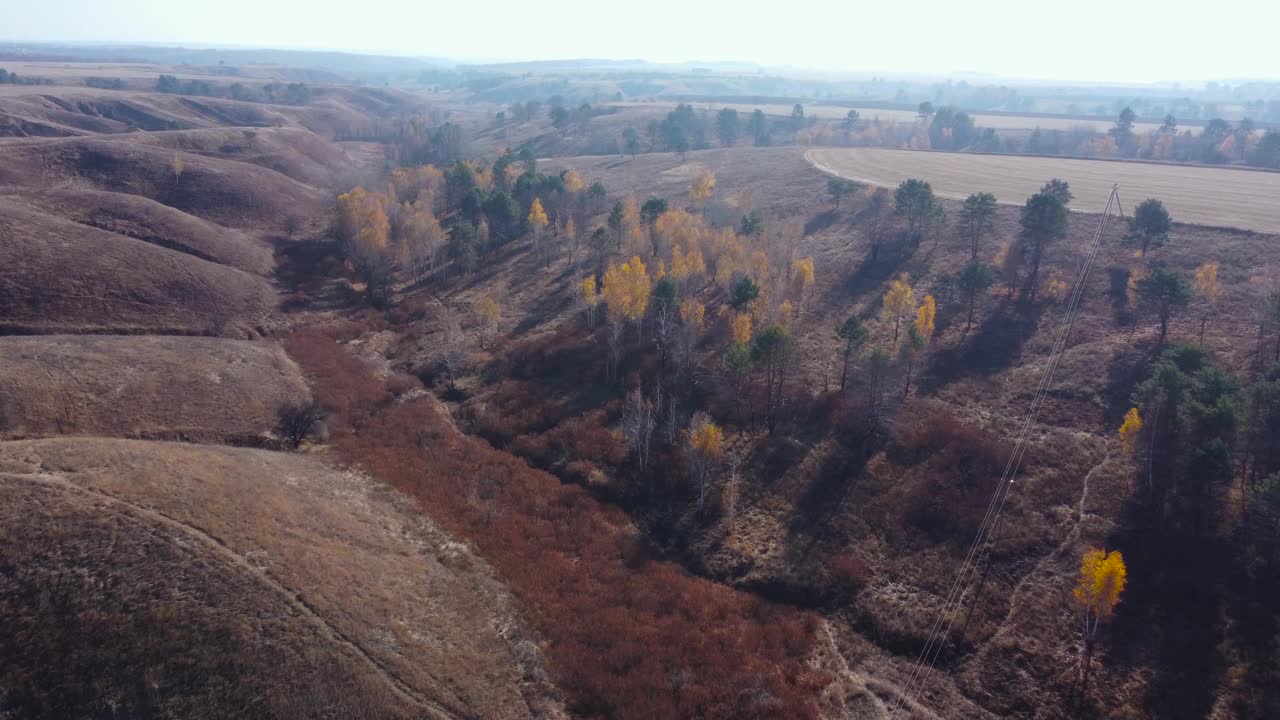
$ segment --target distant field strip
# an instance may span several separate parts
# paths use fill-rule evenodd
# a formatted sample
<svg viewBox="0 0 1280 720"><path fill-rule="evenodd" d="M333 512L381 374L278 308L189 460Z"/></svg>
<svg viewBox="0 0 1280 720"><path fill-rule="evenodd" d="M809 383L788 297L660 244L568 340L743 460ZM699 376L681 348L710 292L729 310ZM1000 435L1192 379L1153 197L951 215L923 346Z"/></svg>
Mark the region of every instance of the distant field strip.
<svg viewBox="0 0 1280 720"><path fill-rule="evenodd" d="M961 199L974 192L993 192L1002 203L1020 204L1050 178L1067 179L1074 194L1073 209L1094 212L1102 210L1113 184L1119 184L1123 207L1129 214L1140 200L1153 197L1163 201L1176 222L1280 233L1280 174L1231 169L1072 159L911 151L869 148L807 150L805 158L823 172L890 188L910 177L926 180L940 196Z"/></svg>

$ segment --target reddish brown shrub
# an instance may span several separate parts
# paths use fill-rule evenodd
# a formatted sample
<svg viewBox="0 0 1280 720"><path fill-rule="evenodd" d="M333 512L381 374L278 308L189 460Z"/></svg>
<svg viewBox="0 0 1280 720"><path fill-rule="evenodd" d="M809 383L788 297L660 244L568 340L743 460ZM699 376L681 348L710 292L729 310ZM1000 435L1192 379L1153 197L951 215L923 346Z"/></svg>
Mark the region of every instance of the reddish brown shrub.
<svg viewBox="0 0 1280 720"><path fill-rule="evenodd" d="M418 498L440 524L472 542L508 581L535 627L547 638L558 681L575 716L617 718L816 718L816 695L831 679L807 666L816 630L815 618L685 574L678 566L642 560L625 514L483 442L454 432L430 399L392 405L385 390L361 364L326 334L312 330L291 336L287 347L311 378L319 399L340 414L332 438L337 453Z"/></svg>

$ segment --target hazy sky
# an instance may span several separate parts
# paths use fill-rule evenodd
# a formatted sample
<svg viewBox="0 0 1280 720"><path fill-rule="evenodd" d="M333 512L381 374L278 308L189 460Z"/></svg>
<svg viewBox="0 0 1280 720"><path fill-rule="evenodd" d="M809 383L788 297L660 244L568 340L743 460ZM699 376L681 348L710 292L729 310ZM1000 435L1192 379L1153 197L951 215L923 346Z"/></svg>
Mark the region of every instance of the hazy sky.
<svg viewBox="0 0 1280 720"><path fill-rule="evenodd" d="M1215 78L1280 77L1280 52L1275 35L1280 24L1280 0L1248 0L1219 4L1142 0L921 0L752 2L748 0L646 0L621 3L602 0L357 0L339 3L332 0L33 0L5 4L0 40L134 42L356 50L469 59L641 58L655 61L744 60L765 64L894 72L942 73L972 71L1010 76L1102 81L1198 81Z"/></svg>

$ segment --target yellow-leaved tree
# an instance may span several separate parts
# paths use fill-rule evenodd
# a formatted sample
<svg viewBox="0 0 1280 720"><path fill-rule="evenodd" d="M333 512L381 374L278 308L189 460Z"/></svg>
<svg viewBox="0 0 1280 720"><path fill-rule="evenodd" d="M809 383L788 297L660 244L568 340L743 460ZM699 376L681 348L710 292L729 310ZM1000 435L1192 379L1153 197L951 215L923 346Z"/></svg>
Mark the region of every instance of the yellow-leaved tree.
<svg viewBox="0 0 1280 720"><path fill-rule="evenodd" d="M628 195L623 201L620 233L617 239L620 246L625 252L636 253L643 251L644 237L639 204L634 195Z"/></svg>
<svg viewBox="0 0 1280 720"><path fill-rule="evenodd" d="M689 196L690 200L695 206L699 206L706 202L713 195L716 185L716 179L714 173L707 169L703 169L696 177L689 189Z"/></svg>
<svg viewBox="0 0 1280 720"><path fill-rule="evenodd" d="M1082 662L1082 682L1087 684L1088 672L1094 643L1100 623L1111 617L1127 584L1127 570L1121 553L1093 547L1082 555L1080 573L1072 597L1075 603L1084 610L1084 644Z"/></svg>
<svg viewBox="0 0 1280 720"><path fill-rule="evenodd" d="M908 360L904 393L905 398L909 393L914 362L917 355L925 350L931 340L935 330L936 302L932 295L926 295L918 309L909 334L909 341L904 348L904 353Z"/></svg>
<svg viewBox="0 0 1280 720"><path fill-rule="evenodd" d="M797 299L797 303L800 309L804 309L808 293L808 289L813 285L815 277L814 261L812 256L794 259L792 263L792 290Z"/></svg>
<svg viewBox="0 0 1280 720"><path fill-rule="evenodd" d="M536 236L548 225L549 221L543 206L539 198L535 198L532 202L528 216L528 221Z"/></svg>
<svg viewBox="0 0 1280 720"><path fill-rule="evenodd" d="M1125 453L1131 456L1135 453L1137 440L1139 434L1143 426L1143 421L1140 415L1138 408L1133 407L1126 414L1118 432Z"/></svg>
<svg viewBox="0 0 1280 720"><path fill-rule="evenodd" d="M914 304L914 292L909 283L909 278L906 273L902 273L899 278L893 281L883 300L882 318L893 323L893 341L896 345L898 339L901 319L911 310Z"/></svg>
<svg viewBox="0 0 1280 720"><path fill-rule="evenodd" d="M696 334L702 332L705 320L705 307L702 303L695 300L688 300L681 304L680 313L682 322Z"/></svg>
<svg viewBox="0 0 1280 720"><path fill-rule="evenodd" d="M562 178L566 191L570 193L576 193L581 191L584 186L584 182L578 173L571 169L564 172Z"/></svg>
<svg viewBox="0 0 1280 720"><path fill-rule="evenodd" d="M690 466L690 474L699 487L699 511L704 507L707 488L712 469L723 453L723 432L705 412L698 412L693 417L687 435L687 449Z"/></svg>
<svg viewBox="0 0 1280 720"><path fill-rule="evenodd" d="M751 316L745 312L734 316L731 321L731 336L734 344L744 346L750 342L752 334L752 325Z"/></svg>
<svg viewBox="0 0 1280 720"><path fill-rule="evenodd" d="M1204 331L1208 316L1220 298L1222 290L1218 277L1219 262L1215 261L1208 261L1199 266L1194 274L1193 285L1196 292L1206 305L1200 328L1199 343L1203 346Z"/></svg>
<svg viewBox="0 0 1280 720"><path fill-rule="evenodd" d="M634 257L629 261L609 268L604 274L602 280L602 296L607 305L608 316L612 322L637 321L643 317L647 308L650 288L650 284L646 266L639 257Z"/></svg>
<svg viewBox="0 0 1280 720"><path fill-rule="evenodd" d="M477 331L481 348L483 348L485 337L496 334L501 320L501 304L491 295L487 295L477 300L473 308L477 324Z"/></svg>
<svg viewBox="0 0 1280 720"><path fill-rule="evenodd" d="M577 296L579 303L583 310L588 326L593 328L595 319L595 310L598 305L600 297L597 291L596 279L593 275L589 275L579 284Z"/></svg>

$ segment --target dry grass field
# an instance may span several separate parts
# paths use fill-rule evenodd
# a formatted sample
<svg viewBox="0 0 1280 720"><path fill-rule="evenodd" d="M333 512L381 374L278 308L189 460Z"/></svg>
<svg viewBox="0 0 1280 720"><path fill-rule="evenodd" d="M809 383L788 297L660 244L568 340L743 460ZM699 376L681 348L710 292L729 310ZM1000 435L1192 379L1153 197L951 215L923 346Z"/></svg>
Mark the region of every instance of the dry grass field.
<svg viewBox="0 0 1280 720"><path fill-rule="evenodd" d="M263 332L276 310L276 294L267 279L193 256L44 213L20 201L0 197L0 264L6 271L0 282L0 307L4 307L3 324L11 332L92 332L238 335L242 337Z"/></svg>
<svg viewBox="0 0 1280 720"><path fill-rule="evenodd" d="M356 717L403 718L556 718L561 712L548 694L537 646L526 639L511 600L485 563L430 523L401 496L370 479L300 456L253 450L127 440L58 439L0 443L0 487L5 571L0 578L0 612L6 631L0 639L0 709L23 718L105 717L272 718Z"/></svg>
<svg viewBox="0 0 1280 720"><path fill-rule="evenodd" d="M807 159L824 172L869 184L891 187L910 177L926 180L943 197L961 199L974 192L993 192L1001 202L1020 204L1049 178L1067 179L1074 194L1073 210L1100 211L1106 202L1112 185L1119 184L1122 203L1129 212L1141 200L1152 197L1162 200L1176 222L1252 230L1260 232L1280 232L1280 173L1131 162L859 148L855 149L815 149L805 152Z"/></svg>
<svg viewBox="0 0 1280 720"><path fill-rule="evenodd" d="M61 434L196 440L208 442L265 443L280 405L309 398L309 392L295 365L275 343L196 337L146 336L48 335L44 336L0 336L0 437L37 437Z"/></svg>

